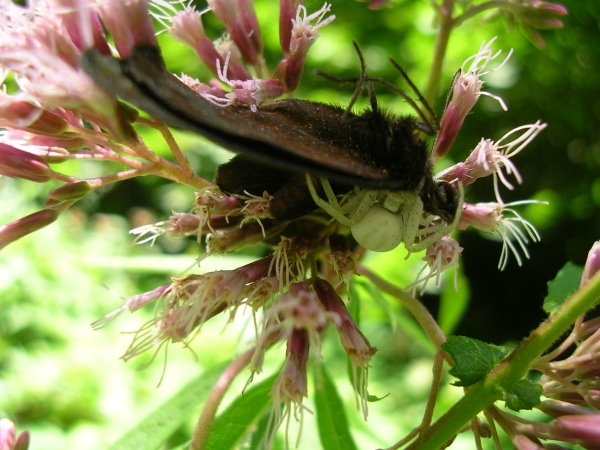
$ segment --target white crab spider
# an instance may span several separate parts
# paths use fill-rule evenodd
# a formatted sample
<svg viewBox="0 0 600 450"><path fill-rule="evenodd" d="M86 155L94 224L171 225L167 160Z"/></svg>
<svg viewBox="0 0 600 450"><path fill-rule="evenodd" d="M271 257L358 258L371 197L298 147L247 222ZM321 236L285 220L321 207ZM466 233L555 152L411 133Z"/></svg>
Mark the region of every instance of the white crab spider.
<svg viewBox="0 0 600 450"><path fill-rule="evenodd" d="M409 252L420 252L455 229L460 218L460 209L464 199L464 190L459 182L459 198L457 210L451 223L446 222L436 216L423 217L423 203L417 192L362 189L356 188L354 193L346 202L339 203L327 178L320 177L320 181L326 196L327 200L321 198L314 187L311 176L307 174L306 178L308 187L314 202L341 224L350 227L353 236L359 244L370 250L381 252L390 251L403 242Z"/></svg>

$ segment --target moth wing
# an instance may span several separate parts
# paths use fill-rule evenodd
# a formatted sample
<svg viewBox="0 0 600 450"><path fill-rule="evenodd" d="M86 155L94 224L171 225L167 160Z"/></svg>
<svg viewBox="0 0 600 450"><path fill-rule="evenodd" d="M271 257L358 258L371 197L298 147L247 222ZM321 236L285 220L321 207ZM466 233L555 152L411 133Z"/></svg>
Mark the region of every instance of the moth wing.
<svg viewBox="0 0 600 450"><path fill-rule="evenodd" d="M150 46L135 47L130 57L122 60L104 56L93 49L84 53L82 63L84 69L101 87L171 125L197 133L232 151L245 154L275 168L318 175L340 183L369 187L388 188L403 187L397 181L390 178L386 170L369 164L343 146L327 143L314 134L307 120L298 120L297 114L285 114L296 108L309 119L315 108L324 108L331 112L335 107L314 103L295 100L284 100L266 105L254 113L247 107L236 106L224 107L216 106L187 87L166 69L158 47Z"/></svg>

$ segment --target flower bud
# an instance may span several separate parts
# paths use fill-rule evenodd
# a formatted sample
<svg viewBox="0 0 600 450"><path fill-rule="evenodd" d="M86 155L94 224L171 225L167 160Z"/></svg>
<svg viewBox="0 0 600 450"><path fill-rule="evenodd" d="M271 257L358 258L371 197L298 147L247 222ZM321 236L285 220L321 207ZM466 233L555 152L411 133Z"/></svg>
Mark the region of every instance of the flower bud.
<svg viewBox="0 0 600 450"><path fill-rule="evenodd" d="M536 12L547 15L563 16L568 14L568 10L563 6L559 4L548 3L544 2L540 2L535 5Z"/></svg>
<svg viewBox="0 0 600 450"><path fill-rule="evenodd" d="M113 38L120 57L125 58L131 55L132 50L134 46L149 45L156 46L157 44L152 18L149 12L147 0L135 0L124 2L121 0L109 0L98 3L98 11L101 19Z"/></svg>
<svg viewBox="0 0 600 450"><path fill-rule="evenodd" d="M534 442L526 436L522 435L516 435L512 440L515 450L544 450L545 447L539 444Z"/></svg>
<svg viewBox="0 0 600 450"><path fill-rule="evenodd" d="M550 439L552 439L570 442L576 442L585 448L594 445L593 448L597 448L598 442L600 442L600 414L591 414L589 415L568 415L562 416L548 426Z"/></svg>
<svg viewBox="0 0 600 450"><path fill-rule="evenodd" d="M2 419L0 422L0 450L27 450L30 442L30 436L28 431L23 431L15 439L14 425L9 419Z"/></svg>
<svg viewBox="0 0 600 450"><path fill-rule="evenodd" d="M45 207L51 207L66 201L78 200L97 187L87 181L78 181L69 183L54 190L49 194L49 198L45 203Z"/></svg>
<svg viewBox="0 0 600 450"><path fill-rule="evenodd" d="M531 20L531 23L536 29L543 30L561 29L564 25L562 21L558 19L548 18L535 18Z"/></svg>
<svg viewBox="0 0 600 450"><path fill-rule="evenodd" d="M53 179L52 174L53 172L44 160L38 156L33 154L16 148L6 144L0 143L0 175L20 178L40 183L48 182Z"/></svg>
<svg viewBox="0 0 600 450"><path fill-rule="evenodd" d="M19 100L11 102L0 110L0 117L8 122L15 127L34 133L44 135L59 135L65 131L69 125L67 121L58 115L43 109L29 102Z"/></svg>
<svg viewBox="0 0 600 450"><path fill-rule="evenodd" d="M296 17L296 13L300 4L300 0L280 0L279 32L280 38L280 45L283 51L284 55L288 55L290 51L290 43L293 25L292 21Z"/></svg>
<svg viewBox="0 0 600 450"><path fill-rule="evenodd" d="M45 209L32 214L0 227L0 250L13 242L54 222L59 217L59 212L51 209Z"/></svg>
<svg viewBox="0 0 600 450"><path fill-rule="evenodd" d="M588 254L581 280L580 287L584 286L596 273L600 268L600 241L596 241L593 245Z"/></svg>

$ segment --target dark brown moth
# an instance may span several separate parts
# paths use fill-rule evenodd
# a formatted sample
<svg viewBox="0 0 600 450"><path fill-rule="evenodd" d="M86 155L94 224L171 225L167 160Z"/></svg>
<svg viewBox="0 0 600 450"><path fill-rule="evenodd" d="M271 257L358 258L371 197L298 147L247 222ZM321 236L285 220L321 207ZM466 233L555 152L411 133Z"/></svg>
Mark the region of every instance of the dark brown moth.
<svg viewBox="0 0 600 450"><path fill-rule="evenodd" d="M192 91L166 69L159 48L152 46L140 46L133 49L130 57L123 59L103 56L94 49L84 52L82 64L85 71L103 88L168 124L195 132L240 155L219 168L216 182L225 192L240 193L244 190L259 195L266 189L273 197L273 216L278 219L292 219L310 212L315 206L306 187L305 174L323 177L339 190L350 190L352 186L399 191L419 191L425 212L437 215L447 222L452 222L457 208L457 196L454 188L447 183L434 181L427 145L419 134L419 121L413 117L397 117L378 110L373 94L371 100L372 108L358 115L338 106L293 99L280 100L263 105L255 112L244 106L219 107Z"/></svg>

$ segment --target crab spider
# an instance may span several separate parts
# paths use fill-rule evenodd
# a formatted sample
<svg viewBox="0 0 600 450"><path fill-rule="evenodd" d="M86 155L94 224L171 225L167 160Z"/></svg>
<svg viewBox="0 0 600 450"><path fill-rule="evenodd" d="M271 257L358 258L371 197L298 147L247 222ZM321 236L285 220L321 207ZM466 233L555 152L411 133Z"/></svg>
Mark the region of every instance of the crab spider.
<svg viewBox="0 0 600 450"><path fill-rule="evenodd" d="M460 208L464 199L463 185L459 183L459 197L457 210L452 222L448 223L436 216L423 217L423 202L417 192L362 189L355 187L354 193L344 202L340 204L328 180L320 176L319 180L327 199L321 198L315 188L311 175L306 176L308 188L315 203L341 224L350 227L353 236L359 244L370 250L381 252L390 251L403 242L410 253L421 251L455 229L460 218Z"/></svg>

